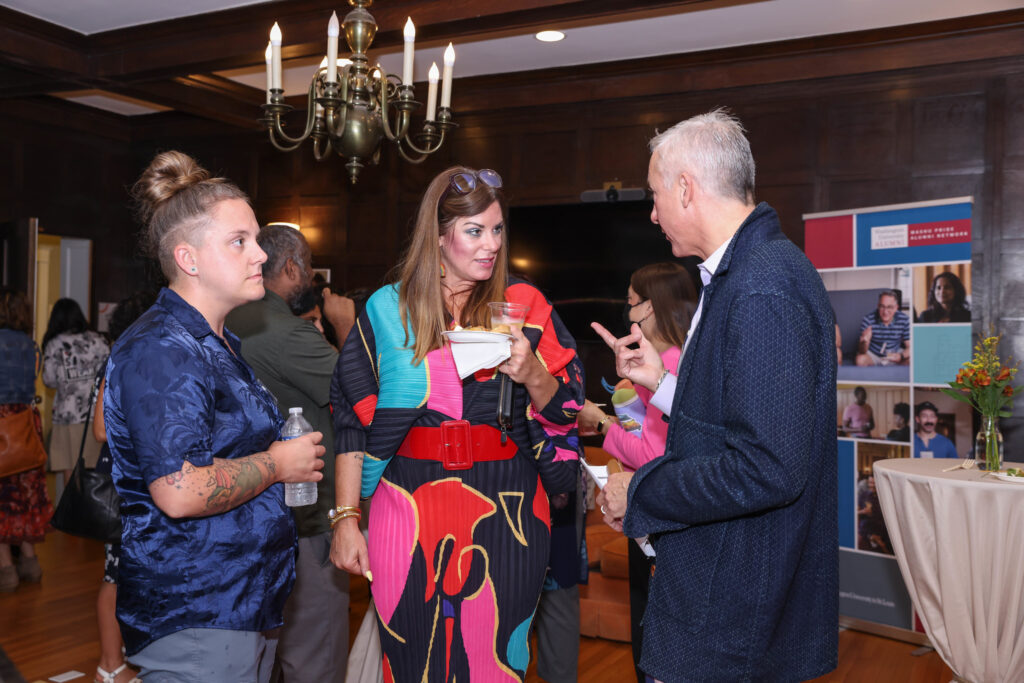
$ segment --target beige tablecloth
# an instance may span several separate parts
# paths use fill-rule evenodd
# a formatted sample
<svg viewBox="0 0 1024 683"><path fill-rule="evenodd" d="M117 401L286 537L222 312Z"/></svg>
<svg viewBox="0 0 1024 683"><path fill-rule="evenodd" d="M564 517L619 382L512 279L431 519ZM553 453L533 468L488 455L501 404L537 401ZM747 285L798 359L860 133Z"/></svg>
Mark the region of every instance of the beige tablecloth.
<svg viewBox="0 0 1024 683"><path fill-rule="evenodd" d="M1024 483L1006 483L976 470L940 471L957 463L953 459L890 459L874 463L877 493L898 563L912 600L932 644L959 679L973 683L1024 682Z"/></svg>

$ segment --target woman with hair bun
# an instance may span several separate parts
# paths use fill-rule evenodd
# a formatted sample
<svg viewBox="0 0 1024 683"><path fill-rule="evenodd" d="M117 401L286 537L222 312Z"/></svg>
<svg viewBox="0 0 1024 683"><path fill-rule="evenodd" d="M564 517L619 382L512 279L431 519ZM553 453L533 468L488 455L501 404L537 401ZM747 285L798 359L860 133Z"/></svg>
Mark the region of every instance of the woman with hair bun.
<svg viewBox="0 0 1024 683"><path fill-rule="evenodd" d="M576 490L579 472L576 413L583 403L582 369L573 340L542 293L528 283L508 276L506 206L498 173L457 166L436 175L421 200L411 243L399 268L400 281L378 290L368 299L340 356L332 383L339 492L331 555L337 567L371 578L387 681L523 681L529 661L528 636L549 563L550 523L549 497ZM529 307L523 327L512 326L511 358L460 379L445 332L461 327L491 327L490 302L519 303ZM504 376L514 384L510 426L503 436L496 418ZM368 545L358 526L360 495L371 498Z"/></svg>
<svg viewBox="0 0 1024 683"><path fill-rule="evenodd" d="M170 285L159 292L156 302L122 335L111 353L103 398L106 433L113 460L113 478L122 502L123 525L117 612L128 655L145 681L268 681L284 604L294 582L295 528L279 482L319 481L323 452L319 433L279 442L282 421L273 396L259 383L241 356L239 341L223 324L232 308L264 296L261 267L267 257L256 243L259 227L244 192L224 178L213 178L185 153L168 152L157 155L132 189L144 224L143 246L158 261Z"/></svg>

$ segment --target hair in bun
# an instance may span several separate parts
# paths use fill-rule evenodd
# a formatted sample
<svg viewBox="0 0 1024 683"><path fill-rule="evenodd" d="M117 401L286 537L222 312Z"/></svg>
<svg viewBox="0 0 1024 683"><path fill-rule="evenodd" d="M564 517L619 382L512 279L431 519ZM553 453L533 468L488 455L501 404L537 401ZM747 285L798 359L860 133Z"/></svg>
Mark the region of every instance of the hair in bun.
<svg viewBox="0 0 1024 683"><path fill-rule="evenodd" d="M164 275L172 282L177 276L172 248L183 241L193 244L201 243L201 233L208 224L213 207L217 202L230 199L240 199L248 202L248 197L242 190L225 178L214 178L191 157L179 151L168 151L157 155L133 186L131 192L137 206L137 213L144 226L140 245L146 254L159 260Z"/></svg>

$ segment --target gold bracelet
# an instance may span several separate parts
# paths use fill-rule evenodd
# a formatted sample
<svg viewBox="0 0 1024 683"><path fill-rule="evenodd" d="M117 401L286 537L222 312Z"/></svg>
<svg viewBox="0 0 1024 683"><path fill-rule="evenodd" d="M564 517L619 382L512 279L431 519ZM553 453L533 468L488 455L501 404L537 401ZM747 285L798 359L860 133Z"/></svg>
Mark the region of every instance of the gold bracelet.
<svg viewBox="0 0 1024 683"><path fill-rule="evenodd" d="M332 528L343 519L354 517L361 519L361 509L357 506L338 506L328 511L327 515L331 528Z"/></svg>
<svg viewBox="0 0 1024 683"><path fill-rule="evenodd" d="M332 517L329 516L330 522L330 527L333 529L337 523L344 519L348 518L353 517L357 519L361 519L361 513L357 512L345 512Z"/></svg>
<svg viewBox="0 0 1024 683"><path fill-rule="evenodd" d="M600 434L604 434L602 428L606 422L610 421L612 417L606 416L598 422L596 431Z"/></svg>

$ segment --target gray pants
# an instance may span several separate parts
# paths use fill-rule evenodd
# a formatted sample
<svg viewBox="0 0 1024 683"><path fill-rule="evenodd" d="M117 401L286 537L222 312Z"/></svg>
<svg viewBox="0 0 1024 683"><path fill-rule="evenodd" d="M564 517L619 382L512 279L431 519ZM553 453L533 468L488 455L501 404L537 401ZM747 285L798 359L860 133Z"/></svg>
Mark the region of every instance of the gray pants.
<svg viewBox="0 0 1024 683"><path fill-rule="evenodd" d="M296 569L296 583L284 609L284 622L277 651L277 668L281 668L279 680L285 683L304 683L310 681L321 683L344 683L347 664L349 620L349 575L332 564L329 557L331 533L325 532L316 536L300 538Z"/></svg>
<svg viewBox="0 0 1024 683"><path fill-rule="evenodd" d="M580 637L579 586L573 586L569 588L543 591L541 595L534 623L537 647L537 675L550 683L575 683L577 679Z"/></svg>
<svg viewBox="0 0 1024 683"><path fill-rule="evenodd" d="M213 682L252 683L265 683L269 680L277 644L277 630L264 633L258 632L217 629L190 628L160 638L129 658L130 663L140 668L140 676L148 683L209 683Z"/></svg>

